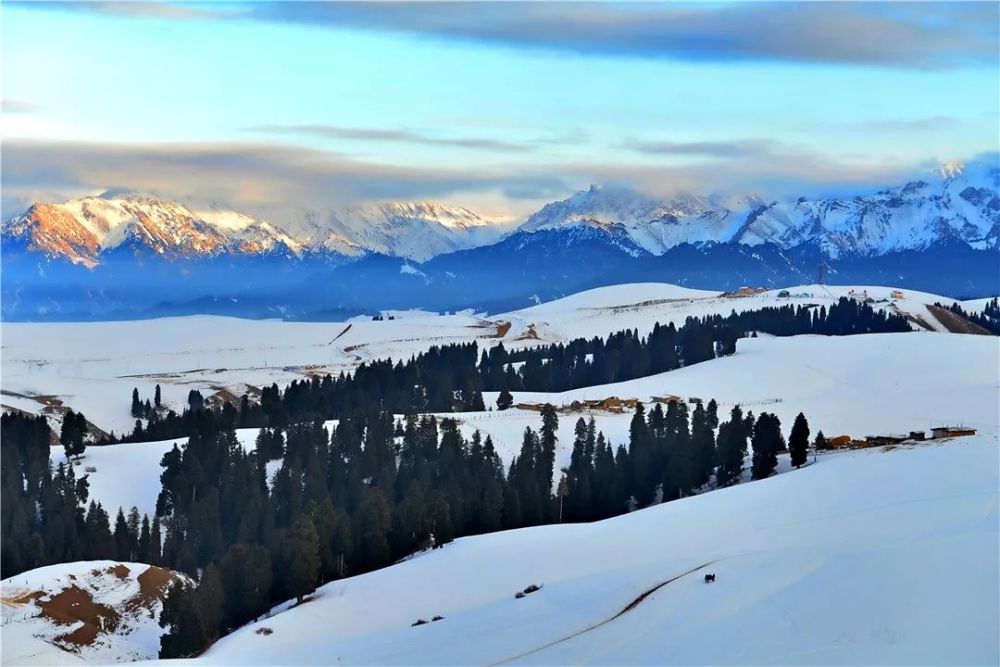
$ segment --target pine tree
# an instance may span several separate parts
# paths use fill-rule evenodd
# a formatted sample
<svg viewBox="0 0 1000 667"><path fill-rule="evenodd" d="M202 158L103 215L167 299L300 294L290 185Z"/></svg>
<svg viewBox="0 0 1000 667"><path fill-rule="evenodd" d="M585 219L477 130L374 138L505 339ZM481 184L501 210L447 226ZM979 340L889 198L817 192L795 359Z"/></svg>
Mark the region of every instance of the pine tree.
<svg viewBox="0 0 1000 667"><path fill-rule="evenodd" d="M499 393L496 403L499 410L508 410L513 404L513 396L507 388L503 388Z"/></svg>
<svg viewBox="0 0 1000 667"><path fill-rule="evenodd" d="M810 431L807 421L803 413L800 412L795 419L789 439L789 447L791 460L791 464L797 468L807 463Z"/></svg>
<svg viewBox="0 0 1000 667"><path fill-rule="evenodd" d="M225 595L219 571L214 563L208 565L202 573L197 589L197 602L201 610L202 630L204 635L209 643L218 638L225 625L224 613L225 607Z"/></svg>
<svg viewBox="0 0 1000 667"><path fill-rule="evenodd" d="M137 418L142 417L142 405L140 401L138 389L137 388L133 388L131 403L131 416Z"/></svg>
<svg viewBox="0 0 1000 667"><path fill-rule="evenodd" d="M711 425L710 418L702 403L697 403L691 419L691 432L692 444L695 454L695 486L700 487L707 483L711 478L714 472L716 457L716 449L715 434Z"/></svg>
<svg viewBox="0 0 1000 667"><path fill-rule="evenodd" d="M288 531L282 547L283 577L287 595L296 597L297 602L301 603L304 596L314 590L319 574L320 561L319 554L319 539L311 518L304 513L295 522Z"/></svg>
<svg viewBox="0 0 1000 667"><path fill-rule="evenodd" d="M161 407L161 389L159 383L155 387L154 400L154 404L157 409Z"/></svg>
<svg viewBox="0 0 1000 667"><path fill-rule="evenodd" d="M161 551L162 545L160 520L159 516L155 516L151 522L150 541L148 555L145 562L154 565L159 565L162 561Z"/></svg>
<svg viewBox="0 0 1000 667"><path fill-rule="evenodd" d="M194 587L175 580L169 588L164 600L159 622L160 627L169 629L161 636L159 657L164 659L193 657L202 651L207 644L201 612Z"/></svg>
<svg viewBox="0 0 1000 667"><path fill-rule="evenodd" d="M756 419L751 443L753 450L751 472L751 478L755 480L766 478L773 474L777 466L777 453L784 448L780 428L780 422L777 416L764 412Z"/></svg>
<svg viewBox="0 0 1000 667"><path fill-rule="evenodd" d="M829 445L822 431L817 434L815 441L814 446L816 450L821 451L829 449Z"/></svg>
<svg viewBox="0 0 1000 667"><path fill-rule="evenodd" d="M76 413L69 409L64 415L60 433L60 443L63 445L68 461L74 457L79 458L84 453L86 446L84 440L86 429L86 420L82 413Z"/></svg>
<svg viewBox="0 0 1000 667"><path fill-rule="evenodd" d="M717 471L717 483L719 487L731 485L739 481L747 451L747 440L746 425L741 408L737 405L732 409L729 422L720 423L717 444L717 450L719 457L719 465Z"/></svg>
<svg viewBox="0 0 1000 667"><path fill-rule="evenodd" d="M546 522L552 519L555 514L555 506L552 501L552 490L555 468L555 451L557 444L558 418L554 405L547 403L541 411L542 423L539 433L539 449L536 467L539 478L538 484L542 505L541 521Z"/></svg>
<svg viewBox="0 0 1000 667"><path fill-rule="evenodd" d="M119 508L115 522L113 537L115 548L115 552L114 559L120 561L130 561L130 543L127 524L125 516L121 508Z"/></svg>
<svg viewBox="0 0 1000 667"><path fill-rule="evenodd" d="M142 518L137 545L138 554L137 561L152 564L150 545L151 538L150 533L150 523L148 515L144 514Z"/></svg>

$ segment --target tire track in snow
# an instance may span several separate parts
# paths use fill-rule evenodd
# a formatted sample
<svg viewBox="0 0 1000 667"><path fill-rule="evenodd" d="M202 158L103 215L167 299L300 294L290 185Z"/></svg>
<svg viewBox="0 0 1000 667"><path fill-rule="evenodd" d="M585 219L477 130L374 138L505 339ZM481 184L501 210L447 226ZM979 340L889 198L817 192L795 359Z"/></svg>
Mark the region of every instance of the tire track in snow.
<svg viewBox="0 0 1000 667"><path fill-rule="evenodd" d="M496 667L534 654L592 631L610 623L630 612L642 603L650 596L667 585L717 562L718 559L707 562L664 581L643 592L621 610L612 616L583 629L522 653L488 664L487 667Z"/></svg>

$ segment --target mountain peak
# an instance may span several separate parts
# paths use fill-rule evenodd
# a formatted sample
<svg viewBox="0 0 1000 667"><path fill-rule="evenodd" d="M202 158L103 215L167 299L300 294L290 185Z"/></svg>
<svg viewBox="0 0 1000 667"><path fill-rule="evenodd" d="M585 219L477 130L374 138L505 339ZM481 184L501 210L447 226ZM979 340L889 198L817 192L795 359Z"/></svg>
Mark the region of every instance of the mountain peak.
<svg viewBox="0 0 1000 667"><path fill-rule="evenodd" d="M946 179L952 179L964 174L966 165L962 160L956 159L951 159L944 162L940 168L939 172L942 177Z"/></svg>

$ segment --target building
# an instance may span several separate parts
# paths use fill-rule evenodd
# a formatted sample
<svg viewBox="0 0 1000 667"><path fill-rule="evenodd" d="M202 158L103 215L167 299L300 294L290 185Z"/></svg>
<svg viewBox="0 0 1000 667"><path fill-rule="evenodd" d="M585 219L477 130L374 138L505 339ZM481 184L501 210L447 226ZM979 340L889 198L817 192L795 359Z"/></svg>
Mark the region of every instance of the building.
<svg viewBox="0 0 1000 667"><path fill-rule="evenodd" d="M882 435L870 435L866 437L866 445L870 447L875 447L899 444L910 439L909 435L905 434L886 434Z"/></svg>
<svg viewBox="0 0 1000 667"><path fill-rule="evenodd" d="M904 293L901 291L897 290L893 290L891 293L891 298L894 300L900 300L904 299Z"/></svg>
<svg viewBox="0 0 1000 667"><path fill-rule="evenodd" d="M827 440L827 444L829 447L834 449L847 447L851 444L852 440L851 436L847 435L840 435Z"/></svg>
<svg viewBox="0 0 1000 667"><path fill-rule="evenodd" d="M962 426L943 426L941 427L936 427L931 429L933 439L976 435L976 429Z"/></svg>

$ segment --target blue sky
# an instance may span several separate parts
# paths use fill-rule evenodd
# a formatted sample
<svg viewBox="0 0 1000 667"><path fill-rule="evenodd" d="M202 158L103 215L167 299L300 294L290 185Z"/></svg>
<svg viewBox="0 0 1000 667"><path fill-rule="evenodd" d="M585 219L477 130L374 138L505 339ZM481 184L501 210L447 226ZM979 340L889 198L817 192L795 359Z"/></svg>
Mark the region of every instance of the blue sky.
<svg viewBox="0 0 1000 667"><path fill-rule="evenodd" d="M450 4L444 5L71 3L6 5L3 9L4 215L29 201L122 187L250 209L317 208L381 198L443 199L500 216L518 216L594 182L621 183L660 195L676 191L756 191L775 196L864 188L932 169L944 160L997 151L1000 116L996 4L642 4Z"/></svg>

